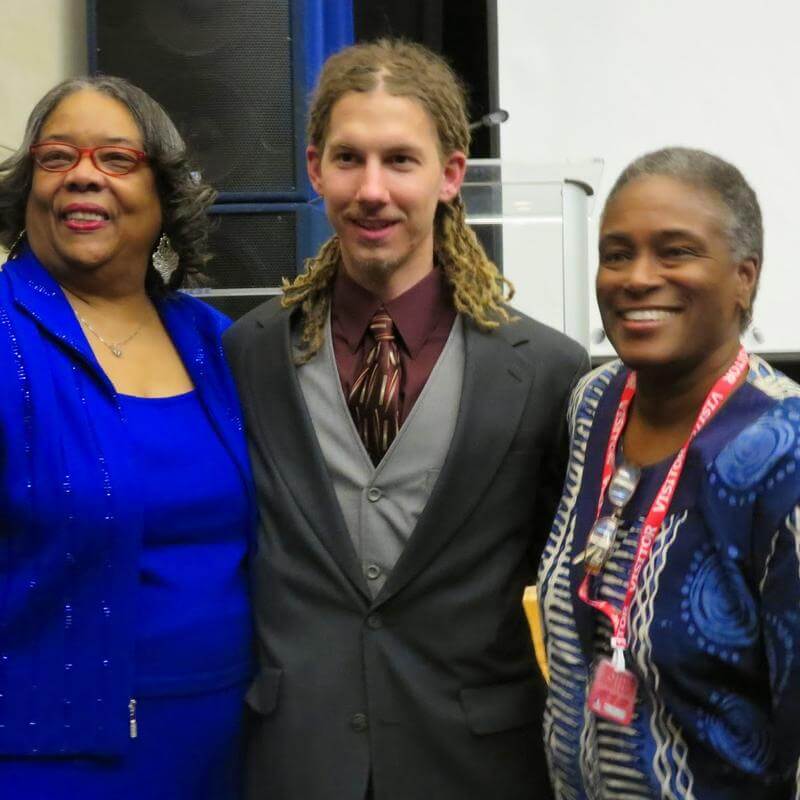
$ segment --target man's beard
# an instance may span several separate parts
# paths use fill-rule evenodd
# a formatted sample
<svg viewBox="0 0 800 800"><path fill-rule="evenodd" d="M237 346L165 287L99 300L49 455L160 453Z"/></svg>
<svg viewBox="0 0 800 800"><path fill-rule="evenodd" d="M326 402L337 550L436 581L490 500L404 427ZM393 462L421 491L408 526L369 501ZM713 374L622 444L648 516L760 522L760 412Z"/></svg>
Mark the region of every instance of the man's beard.
<svg viewBox="0 0 800 800"><path fill-rule="evenodd" d="M373 257L375 258L360 259L356 260L353 265L357 271L362 272L376 282L380 282L384 281L393 274L404 263L404 259L399 258Z"/></svg>

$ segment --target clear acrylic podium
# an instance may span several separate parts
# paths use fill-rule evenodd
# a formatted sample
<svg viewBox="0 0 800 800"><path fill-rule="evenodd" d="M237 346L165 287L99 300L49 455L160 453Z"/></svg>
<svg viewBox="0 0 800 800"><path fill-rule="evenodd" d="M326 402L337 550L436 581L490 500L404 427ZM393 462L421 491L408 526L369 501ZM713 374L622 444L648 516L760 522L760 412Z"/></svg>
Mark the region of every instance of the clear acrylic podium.
<svg viewBox="0 0 800 800"><path fill-rule="evenodd" d="M462 192L468 220L492 259L514 285L516 290L512 303L520 311L567 334L589 349L589 301L590 297L587 230L592 197L602 175L602 161L549 165L515 164L492 160L469 160L466 179Z"/></svg>

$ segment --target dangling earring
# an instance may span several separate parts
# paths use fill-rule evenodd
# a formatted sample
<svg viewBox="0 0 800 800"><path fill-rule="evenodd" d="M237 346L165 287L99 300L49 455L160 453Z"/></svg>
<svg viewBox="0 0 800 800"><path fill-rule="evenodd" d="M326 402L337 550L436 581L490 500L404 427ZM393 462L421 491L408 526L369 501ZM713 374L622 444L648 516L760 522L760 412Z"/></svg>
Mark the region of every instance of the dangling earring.
<svg viewBox="0 0 800 800"><path fill-rule="evenodd" d="M26 234L26 230L27 229L23 228L18 235L14 241L9 249L8 254L8 260L12 260L18 256L17 250Z"/></svg>
<svg viewBox="0 0 800 800"><path fill-rule="evenodd" d="M173 247L167 233L162 233L157 245L152 255L152 265L162 278L165 285L168 285L170 279L177 268L179 263L179 256Z"/></svg>

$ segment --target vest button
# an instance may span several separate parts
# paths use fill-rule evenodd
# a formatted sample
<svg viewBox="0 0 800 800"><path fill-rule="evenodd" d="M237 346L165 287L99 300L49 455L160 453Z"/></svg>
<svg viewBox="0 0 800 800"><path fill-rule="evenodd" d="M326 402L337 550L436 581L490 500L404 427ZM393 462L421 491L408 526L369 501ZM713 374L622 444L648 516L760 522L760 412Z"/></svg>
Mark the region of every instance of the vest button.
<svg viewBox="0 0 800 800"><path fill-rule="evenodd" d="M366 618L367 626L371 629L376 630L382 627L383 624L381 616L378 614L371 614Z"/></svg>
<svg viewBox="0 0 800 800"><path fill-rule="evenodd" d="M375 580L381 576L381 570L380 566L374 563L370 563L366 568L366 577L371 580Z"/></svg>
<svg viewBox="0 0 800 800"><path fill-rule="evenodd" d="M368 726L368 719L366 714L359 712L352 715L350 719L350 725L353 730L357 732L363 732L367 730Z"/></svg>
<svg viewBox="0 0 800 800"><path fill-rule="evenodd" d="M375 487L370 487L367 492L367 497L370 502L376 502L381 498L383 493L379 488Z"/></svg>

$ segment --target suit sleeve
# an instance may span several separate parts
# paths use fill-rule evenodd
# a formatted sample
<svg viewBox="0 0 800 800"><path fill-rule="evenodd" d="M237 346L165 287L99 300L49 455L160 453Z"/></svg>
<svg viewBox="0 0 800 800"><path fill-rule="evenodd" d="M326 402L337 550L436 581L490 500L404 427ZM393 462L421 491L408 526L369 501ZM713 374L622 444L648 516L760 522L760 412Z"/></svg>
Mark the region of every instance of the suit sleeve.
<svg viewBox="0 0 800 800"><path fill-rule="evenodd" d="M538 564L560 501L567 467L569 451L568 418L568 409L570 397L580 378L590 370L589 355L584 351L565 389L560 407L561 411L558 420L554 421L555 430L550 451L543 454L539 485L536 496L536 507L534 515L534 529L532 533L531 559L534 567L538 569Z"/></svg>
<svg viewBox="0 0 800 800"><path fill-rule="evenodd" d="M240 321L227 328L222 334L223 349L227 360L241 395L241 375L242 369L241 364L245 347L246 337L247 331L244 324Z"/></svg>

